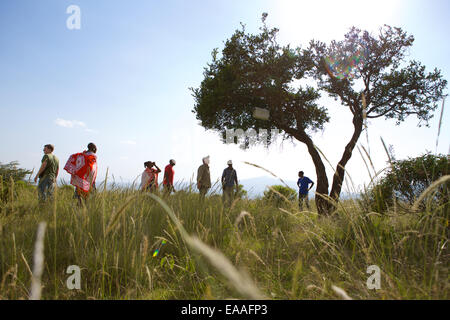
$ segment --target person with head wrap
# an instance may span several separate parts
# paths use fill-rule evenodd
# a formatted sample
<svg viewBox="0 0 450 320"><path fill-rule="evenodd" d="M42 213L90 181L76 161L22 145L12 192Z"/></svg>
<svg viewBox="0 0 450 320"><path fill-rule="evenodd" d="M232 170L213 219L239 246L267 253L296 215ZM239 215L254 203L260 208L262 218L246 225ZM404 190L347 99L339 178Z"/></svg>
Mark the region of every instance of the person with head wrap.
<svg viewBox="0 0 450 320"><path fill-rule="evenodd" d="M200 195L200 200L203 201L206 195L206 194L211 187L210 170L209 168L210 158L211 157L207 156L202 159L203 164L198 168L197 177L197 188L199 189Z"/></svg>

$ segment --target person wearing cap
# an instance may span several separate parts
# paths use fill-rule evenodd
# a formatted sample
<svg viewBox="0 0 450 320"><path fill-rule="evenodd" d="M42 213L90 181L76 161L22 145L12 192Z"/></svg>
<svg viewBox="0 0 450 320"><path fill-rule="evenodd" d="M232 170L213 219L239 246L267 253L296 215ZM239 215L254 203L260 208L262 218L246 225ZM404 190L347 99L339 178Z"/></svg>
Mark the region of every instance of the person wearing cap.
<svg viewBox="0 0 450 320"><path fill-rule="evenodd" d="M159 167L157 166L155 162L150 161L146 161L144 164L145 169L141 177L141 182L140 189L143 191L147 191L145 190L152 192L158 189L158 175L161 171Z"/></svg>
<svg viewBox="0 0 450 320"><path fill-rule="evenodd" d="M174 175L174 171L173 167L174 167L176 163L172 158L169 162L169 164L165 167L164 174L163 182L165 194L170 194L172 191L175 192L174 185L173 187Z"/></svg>
<svg viewBox="0 0 450 320"><path fill-rule="evenodd" d="M41 161L41 166L37 174L34 179L35 183L39 177L38 190L38 196L40 201L43 202L50 198L53 198L54 189L59 171L59 159L53 154L54 146L50 144L46 144L43 149L44 155Z"/></svg>
<svg viewBox="0 0 450 320"><path fill-rule="evenodd" d="M232 201L234 197L234 187L238 188L238 183L237 174L235 169L233 169L232 162L232 160L227 161L228 166L223 172L221 182L222 182L223 192L222 198L223 202L230 206Z"/></svg>
<svg viewBox="0 0 450 320"><path fill-rule="evenodd" d="M198 168L197 179L197 188L199 189L200 195L200 200L203 201L206 195L206 194L211 187L210 170L209 168L210 158L211 157L207 156L202 159L203 164Z"/></svg>

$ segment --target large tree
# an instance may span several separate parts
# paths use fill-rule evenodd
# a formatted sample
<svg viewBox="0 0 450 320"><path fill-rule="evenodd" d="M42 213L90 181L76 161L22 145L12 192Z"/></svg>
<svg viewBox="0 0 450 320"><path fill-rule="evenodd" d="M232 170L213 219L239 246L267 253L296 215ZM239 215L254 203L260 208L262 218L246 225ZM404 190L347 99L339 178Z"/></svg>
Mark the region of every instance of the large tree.
<svg viewBox="0 0 450 320"><path fill-rule="evenodd" d="M436 69L430 73L425 73L425 67L418 61L405 62L405 55L414 42L414 36L409 36L400 28L395 28L385 25L379 32L378 36L372 36L369 32L360 30L354 27L345 35L345 39L341 41L333 41L328 45L318 41L311 41L309 49L311 53L315 66L312 74L317 81L318 87L340 102L342 106L348 108L352 115L353 133L345 148L341 158L335 170L330 196L335 199L339 199L345 174L345 167L352 155L353 150L364 128L363 123L365 119L373 119L378 118L395 119L397 126L409 116L415 115L419 121L419 127L428 123L437 107L437 102L444 97L443 92L448 82L442 78L440 71Z"/></svg>
<svg viewBox="0 0 450 320"><path fill-rule="evenodd" d="M372 38L367 32L362 33L356 29L352 29L343 42L332 42L330 46L312 40L308 49L281 46L276 42L277 28L269 29L264 22L268 14L263 14L261 32L256 35L246 33L244 25L226 41L220 59L217 49L213 50L211 63L205 68L204 77L199 88L192 89L195 102L193 111L203 127L220 132L225 142L226 129L282 129L284 139L294 138L305 144L315 166L317 178L316 203L319 213L330 211L330 203L326 199L329 193L329 186L324 163L311 137L315 131L322 130L329 119L326 108L317 104L322 90L336 98L340 98L344 105L349 107L354 116L353 122L355 132L345 150L333 180L331 196L338 200L345 172L345 166L363 129L363 110L360 93L354 88L360 78L368 84L363 90L366 95L367 117L377 115L395 118L400 122L411 114L415 114L426 123L436 107L446 83L442 78L439 71L426 75L423 67L415 61L403 69L399 69L406 48L412 44L412 37L408 37L399 29L387 28L387 34L382 32L379 39ZM256 107L269 110L269 119L263 120L253 116ZM314 87L303 84L305 79L314 80L318 84ZM352 70L359 67L361 72ZM359 56L354 58L357 50Z"/></svg>

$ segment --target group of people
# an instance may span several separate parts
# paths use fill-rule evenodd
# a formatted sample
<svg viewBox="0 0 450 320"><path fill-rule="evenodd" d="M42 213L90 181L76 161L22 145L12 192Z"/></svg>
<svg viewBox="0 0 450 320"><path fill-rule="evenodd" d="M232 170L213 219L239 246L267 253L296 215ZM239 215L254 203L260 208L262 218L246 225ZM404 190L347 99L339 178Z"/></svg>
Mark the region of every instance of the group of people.
<svg viewBox="0 0 450 320"><path fill-rule="evenodd" d="M64 168L71 176L70 184L72 184L75 188L74 196L81 203L82 199L86 199L91 191L96 189L95 184L97 173L97 155L96 157L97 148L94 143L89 143L86 150L80 153L71 154ZM54 189L59 172L59 160L53 153L55 147L51 144L46 144L43 149L44 155L41 161L41 165L34 179L35 183L39 178L38 189L38 196L40 201L43 202L53 197Z"/></svg>
<svg viewBox="0 0 450 320"><path fill-rule="evenodd" d="M75 187L74 197L80 202L86 199L91 192L96 189L95 182L97 174L97 146L93 143L89 143L86 150L80 153L76 153L70 156L64 168L71 176L70 184ZM53 153L54 149L54 145L48 144L43 148L44 155L41 161L41 165L34 179L35 184L39 178L38 189L38 195L41 202L53 197L54 188L59 171L59 160ZM238 189L238 182L237 173L233 166L232 160L228 160L227 167L223 170L221 181L223 191L222 195L222 199L225 204L230 206ZM158 180L158 176L161 170L154 161L146 161L144 164L144 171L141 176L140 190L144 191L153 192L159 189ZM210 157L207 156L202 159L202 163L197 170L197 185L200 195L200 201L204 201L206 195L211 187L210 165ZM309 210L308 193L315 183L304 175L303 170L298 173L299 178L297 182L299 189L299 207L302 211L304 201L306 206ZM176 161L172 158L164 169L163 186L163 190L165 195L175 192L174 183L174 168Z"/></svg>
<svg viewBox="0 0 450 320"><path fill-rule="evenodd" d="M238 182L236 170L233 167L232 159L227 162L228 167L224 169L221 180L223 191L223 202L228 205L231 205L235 194L234 191L238 189ZM144 164L144 170L141 176L140 190L152 192L158 190L158 175L162 170L157 166L155 162L147 161ZM209 166L211 157L207 156L202 159L202 165L200 165L197 171L197 185L200 195L200 201L203 202L207 193L212 186ZM164 194L169 194L175 191L173 183L175 160L171 159L169 163L164 169L163 186Z"/></svg>
<svg viewBox="0 0 450 320"><path fill-rule="evenodd" d="M158 176L161 171L161 169L157 166L155 162L147 161L143 163L145 169L141 176L140 190L153 192L159 189L158 180ZM173 167L176 165L176 161L173 159L171 159L166 167L165 166L163 181L163 186L165 194L169 194L175 192L174 183L174 171Z"/></svg>

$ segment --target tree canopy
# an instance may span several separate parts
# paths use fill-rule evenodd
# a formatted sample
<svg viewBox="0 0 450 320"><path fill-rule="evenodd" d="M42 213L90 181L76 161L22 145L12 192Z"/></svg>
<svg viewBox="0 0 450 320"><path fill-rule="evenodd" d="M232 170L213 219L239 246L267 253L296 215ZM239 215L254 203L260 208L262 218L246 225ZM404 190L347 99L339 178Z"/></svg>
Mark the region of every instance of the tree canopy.
<svg viewBox="0 0 450 320"><path fill-rule="evenodd" d="M443 98L447 82L438 70L428 73L420 62L414 60L405 62L406 52L415 39L400 28L395 28L384 25L376 36L353 27L341 41L332 41L329 45L312 39L307 48L282 46L277 43L278 28L269 29L266 24L267 14L263 14L261 32L255 35L246 33L244 24L226 41L220 58L218 48L212 51L212 62L204 69L204 78L199 88L191 89L195 100L194 112L203 127L222 133L223 141L227 129L280 129L286 138L293 138L305 144L315 166L317 179L316 204L320 213L330 211L330 203L325 199L329 196L338 201L345 175L345 167L363 130L365 119L384 117L394 119L398 125L411 115L418 117L419 125L427 125L437 107L437 102ZM334 174L331 192L322 158L311 137L315 131L324 129L329 119L327 108L317 103L322 93L332 96L351 112L354 131L343 152ZM264 120L253 116L255 108L267 109L269 118ZM316 85L304 85L305 81Z"/></svg>
<svg viewBox="0 0 450 320"><path fill-rule="evenodd" d="M345 167L364 128L363 124L364 120L383 117L387 119L395 119L397 126L409 116L414 115L419 119L418 126L427 125L438 105L438 101L444 97L443 91L447 85L447 81L443 79L440 71L436 69L430 73L425 73L425 67L420 62L413 60L406 63L405 56L407 51L414 41L414 37L409 35L400 28L395 28L385 25L376 36L354 27L345 35L345 39L341 41L333 41L328 45L322 42L311 40L309 49L315 65L312 75L316 80L320 89L337 100L350 111L353 117L352 121L354 129L353 135L346 146L336 169L330 194L333 198L338 199L341 190L345 173Z"/></svg>
<svg viewBox="0 0 450 320"><path fill-rule="evenodd" d="M19 162L13 160L12 162L5 164L0 163L0 201L6 201L15 195L11 192L14 187L14 183L21 185L19 183L25 184L24 180L26 176L33 173L27 169L19 168Z"/></svg>
<svg viewBox="0 0 450 320"><path fill-rule="evenodd" d="M221 132L224 136L227 129L239 128L245 130L253 128L268 129L282 129L288 138L294 136L298 129L314 131L321 130L329 119L325 108L317 105L317 100L320 96L317 90L311 87L292 86L293 81L303 79L313 66L311 59L303 53L301 49L292 49L289 45L282 47L275 41L278 28L269 29L264 23L261 34L255 35L247 34L243 25L241 30L237 30L233 36L226 42L220 60L216 48L212 54L212 61L204 71L204 78L199 89L192 89L196 104L193 111L203 127ZM253 117L254 108L262 108L270 111L270 120L266 121Z"/></svg>

